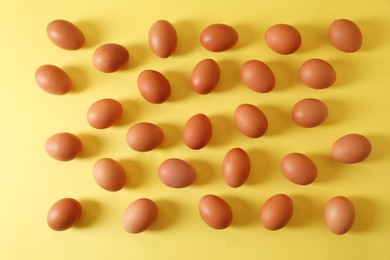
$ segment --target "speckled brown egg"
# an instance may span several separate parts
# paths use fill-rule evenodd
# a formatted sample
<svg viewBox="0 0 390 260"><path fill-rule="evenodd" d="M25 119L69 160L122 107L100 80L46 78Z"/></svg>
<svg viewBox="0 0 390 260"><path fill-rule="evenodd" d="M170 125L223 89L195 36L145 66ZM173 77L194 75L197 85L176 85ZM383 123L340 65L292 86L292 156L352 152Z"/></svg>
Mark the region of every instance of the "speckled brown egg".
<svg viewBox="0 0 390 260"><path fill-rule="evenodd" d="M51 229L58 231L62 231L70 228L75 225L80 218L82 213L82 207L79 201L72 198L64 198L55 202L51 207L48 212L47 217L47 223Z"/></svg>
<svg viewBox="0 0 390 260"><path fill-rule="evenodd" d="M108 43L102 45L97 48L93 54L93 64L97 70L106 73L111 73L119 70L124 67L127 63L129 59L129 53L127 49L123 46L115 43Z"/></svg>
<svg viewBox="0 0 390 260"><path fill-rule="evenodd" d="M335 48L341 51L350 53L358 51L361 47L363 42L363 38L362 33L360 29L357 24L350 20L346 19L340 19L333 21L329 27L328 32L328 36L329 40Z"/></svg>
<svg viewBox="0 0 390 260"><path fill-rule="evenodd" d="M160 181L169 187L174 188L181 188L188 187L196 181L197 177L196 172L193 166L187 162L181 159L177 158L170 158L161 163L158 169L158 174Z"/></svg>
<svg viewBox="0 0 390 260"><path fill-rule="evenodd" d="M60 19L58 19L50 22L47 26L46 32L50 40L57 46L63 49L70 50L75 50L79 49L84 45L85 39L84 35L78 27L72 23L68 21Z"/></svg>
<svg viewBox="0 0 390 260"><path fill-rule="evenodd" d="M161 144L164 138L164 134L161 128L153 123L145 122L135 123L132 127L131 126L128 130L126 138L128 145L134 150L140 152L145 152L153 150Z"/></svg>
<svg viewBox="0 0 390 260"><path fill-rule="evenodd" d="M77 157L81 153L82 147L82 143L80 139L76 135L69 133L64 132L62 133L55 134L46 140L45 149L48 155L57 160L62 161L69 161Z"/></svg>
<svg viewBox="0 0 390 260"><path fill-rule="evenodd" d="M89 108L87 112L87 120L90 125L95 128L99 129L103 129L107 128L111 126L118 121L122 114L123 109L121 103L116 100L107 98L96 101Z"/></svg>

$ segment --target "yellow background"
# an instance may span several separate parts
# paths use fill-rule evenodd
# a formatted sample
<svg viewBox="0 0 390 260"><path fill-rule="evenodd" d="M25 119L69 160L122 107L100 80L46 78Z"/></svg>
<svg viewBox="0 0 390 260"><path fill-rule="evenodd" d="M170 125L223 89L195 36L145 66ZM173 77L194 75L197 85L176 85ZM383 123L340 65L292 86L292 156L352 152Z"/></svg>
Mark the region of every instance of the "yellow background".
<svg viewBox="0 0 390 260"><path fill-rule="evenodd" d="M328 1L251 1L201 0L189 2L176 0L155 1L145 0L131 1L119 0L75 1L25 1L1 0L0 5L0 86L1 150L0 163L0 195L1 212L0 259L390 259L390 196L389 149L390 143L389 98L390 76L390 1ZM142 196L156 200L161 214L150 230L137 235L126 233L121 226L122 215L128 204ZM340 136L354 132L364 134L372 141L373 151L366 161L353 165L337 164L330 156L331 145ZM356 208L356 222L350 232L342 236L333 235L324 225L323 212L326 201L336 195L344 195L352 200ZM258 214L263 201L277 193L285 193L293 197L294 213L289 225L278 231L268 231L259 223ZM192 163L198 172L198 180L193 186L183 189L171 189L160 183L156 173L160 162L169 157L180 157ZM300 186L288 182L280 173L280 158L290 152L304 152L316 162L319 171L318 178L312 185ZM327 39L327 28L332 21L339 18L353 19L360 27L364 36L364 44L359 52L351 54L342 53L331 46ZM223 157L228 150L238 146L247 150L252 160L252 171L247 183L238 189L229 188L222 180L220 168ZM134 122L149 121L161 125L167 136L161 147L149 153L138 153L131 150L125 142L126 131ZM238 132L232 120L233 111L240 103L251 103L259 106L267 115L270 127L266 135L258 139L249 139ZM197 207L200 197L210 193L224 197L234 210L233 224L225 230L212 230L200 219ZM84 213L78 226L62 233L51 230L46 223L46 212L54 202L62 197L72 197L81 201ZM277 79L276 87L270 94L253 93L239 81L240 65L248 59L259 59L270 65ZM141 98L136 85L137 75L144 69L156 69L165 74L172 84L172 96L168 102L158 105L149 104ZM300 83L297 72L301 63L310 58L322 58L333 64L338 76L336 84L325 90L313 90ZM263 37L265 30L274 23L286 23L296 26L303 38L301 49L295 54L284 56L272 52L265 44ZM86 46L79 51L66 51L55 46L46 38L46 24L58 17L73 22L86 34ZM152 55L147 42L147 33L152 23L159 19L167 19L176 27L179 39L177 52L167 60ZM127 173L128 183L123 190L113 193L101 189L92 178L92 165L100 157L111 157L120 161ZM199 34L205 26L217 22L229 24L236 28L240 36L239 42L233 49L223 53L209 53L199 44ZM319 98L329 105L329 116L325 124L313 129L303 129L293 123L290 116L291 107L299 100L308 97ZM131 60L124 70L111 74L99 73L91 64L92 53L99 45L108 42L123 44L130 52ZM189 86L189 76L194 65L203 58L215 58L221 66L222 80L214 93L203 96L193 93ZM192 151L185 146L180 138L182 126L195 112L210 115L214 128L214 134L210 144L202 150ZM118 99L124 106L124 114L118 125L104 130L93 129L86 123L86 111L95 100L108 97ZM70 162L55 161L44 152L43 144L50 135L65 131L79 135L85 145L82 156ZM42 64L55 64L68 72L74 83L74 90L65 96L50 95L39 88L34 79L35 70Z"/></svg>

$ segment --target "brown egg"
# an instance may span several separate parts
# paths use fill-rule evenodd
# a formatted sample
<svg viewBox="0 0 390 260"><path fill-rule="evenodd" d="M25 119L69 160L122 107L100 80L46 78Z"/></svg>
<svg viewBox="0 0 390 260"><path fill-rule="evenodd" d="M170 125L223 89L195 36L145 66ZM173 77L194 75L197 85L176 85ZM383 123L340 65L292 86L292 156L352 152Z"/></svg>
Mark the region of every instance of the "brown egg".
<svg viewBox="0 0 390 260"><path fill-rule="evenodd" d="M80 153L82 149L82 143L79 138L75 134L67 133L59 133L52 136L46 141L45 145L45 149L48 155L57 160L62 161L69 161L77 157Z"/></svg>
<svg viewBox="0 0 390 260"><path fill-rule="evenodd" d="M215 52L220 52L225 51L233 47L237 43L238 39L238 34L236 30L232 27L228 25L224 24L212 24L205 28L202 32L200 36L200 41L203 47L210 51Z"/></svg>
<svg viewBox="0 0 390 260"><path fill-rule="evenodd" d="M83 34L81 30L71 22L64 20L53 20L48 24L47 29L47 34L50 40L57 46L64 49L69 50L75 50L79 49L84 45L85 39Z"/></svg>
<svg viewBox="0 0 390 260"><path fill-rule="evenodd" d="M268 29L265 33L265 41L269 47L274 51L280 54L289 54L293 53L299 49L301 45L301 36L298 30L294 27L290 25L286 24L275 24Z"/></svg>
<svg viewBox="0 0 390 260"><path fill-rule="evenodd" d="M260 137L266 133L268 126L268 122L266 117L264 113L257 107L253 105L249 104L242 104L237 107L234 113L234 119L237 126L241 133L251 138L256 138Z"/></svg>
<svg viewBox="0 0 390 260"><path fill-rule="evenodd" d="M103 129L107 128L111 126L118 121L122 114L122 106L117 100L107 98L97 101L91 105L87 112L87 120L90 125L95 128L99 129Z"/></svg>
<svg viewBox="0 0 390 260"><path fill-rule="evenodd" d="M215 195L205 195L200 199L199 204L199 212L201 217L206 224L211 227L215 229L224 229L230 226L232 222L233 218L233 213L231 208L227 202L222 198Z"/></svg>
<svg viewBox="0 0 390 260"><path fill-rule="evenodd" d="M70 78L66 72L60 68L56 66L52 65L43 65L38 68L35 73L35 79L40 88L51 94L59 95L63 95L69 92L72 86L72 82Z"/></svg>
<svg viewBox="0 0 390 260"><path fill-rule="evenodd" d="M336 196L329 200L326 205L324 214L325 222L330 231L338 235L344 234L350 230L354 223L355 217L355 209L353 203L347 198L343 196Z"/></svg>
<svg viewBox="0 0 390 260"><path fill-rule="evenodd" d="M162 183L163 183L169 187L174 188L181 188L188 187L196 181L197 177L196 172L192 165L185 161L181 159L175 158L171 158L166 160L159 166L158 171L158 175Z"/></svg>
<svg viewBox="0 0 390 260"><path fill-rule="evenodd" d="M130 147L136 151L143 152L151 151L157 147L161 144L164 138L164 134L161 128L154 124L146 122L142 122L134 125L128 130L127 135L127 142Z"/></svg>
<svg viewBox="0 0 390 260"><path fill-rule="evenodd" d="M76 200L72 198L63 198L54 203L49 210L47 216L47 223L51 229L58 231L62 231L70 228L75 225L76 222L80 219L82 212L82 207L80 203Z"/></svg>
<svg viewBox="0 0 390 260"><path fill-rule="evenodd" d="M372 147L370 142L365 136L358 134L349 134L340 138L336 141L332 147L332 154L333 158L337 160L338 162L350 164L360 162L366 159L370 155Z"/></svg>
<svg viewBox="0 0 390 260"><path fill-rule="evenodd" d="M333 21L328 30L328 37L330 41L334 47L341 51L350 53L358 51L361 48L363 40L362 34L360 29L353 21L346 19L340 19Z"/></svg>
<svg viewBox="0 0 390 260"><path fill-rule="evenodd" d="M245 85L247 86L255 92L264 93L270 92L275 86L275 77L272 71L268 66L268 65L261 61L257 60L249 60L242 65L241 70L241 78Z"/></svg>
<svg viewBox="0 0 390 260"><path fill-rule="evenodd" d="M139 75L137 80L138 88L140 92L144 99L151 103L155 104L159 104L165 102L169 97L171 93L171 87L169 82L165 76L159 72L154 70L143 70Z"/></svg>
<svg viewBox="0 0 390 260"><path fill-rule="evenodd" d="M332 85L336 80L336 73L331 64L323 60L319 59L312 59L308 60L301 65L299 73L301 81L306 85L312 88L317 89L323 89L328 87Z"/></svg>
<svg viewBox="0 0 390 260"><path fill-rule="evenodd" d="M97 184L104 189L110 191L118 191L122 189L125 185L126 181L126 175L121 165L116 161L110 158L103 158L98 160L95 164L93 168L93 176Z"/></svg>
<svg viewBox="0 0 390 260"><path fill-rule="evenodd" d="M218 64L215 60L211 59L204 59L198 63L194 68L191 75L191 84L192 88L196 93L201 94L207 94L214 90L218 83L220 79L220 69Z"/></svg>
<svg viewBox="0 0 390 260"><path fill-rule="evenodd" d="M126 65L129 59L129 53L127 49L123 46L118 44L112 43L108 43L102 45L97 48L93 54L93 64L97 70L106 73L111 73L117 71Z"/></svg>
<svg viewBox="0 0 390 260"><path fill-rule="evenodd" d="M293 213L293 203L290 197L284 194L278 194L271 197L265 202L261 208L260 213L260 220L264 227L270 230L277 230L282 228L287 225L291 218Z"/></svg>
<svg viewBox="0 0 390 260"><path fill-rule="evenodd" d="M222 165L222 175L224 180L226 184L233 188L241 187L246 181L250 173L251 165L250 159L247 153L243 149L239 148L233 148L226 154L223 160Z"/></svg>
<svg viewBox="0 0 390 260"><path fill-rule="evenodd" d="M212 135L212 125L210 119L206 115L202 114L196 114L189 119L186 123L183 130L183 140L186 145L190 148L196 150L200 149L204 147L208 144L211 139Z"/></svg>
<svg viewBox="0 0 390 260"><path fill-rule="evenodd" d="M296 184L302 185L306 185L312 183L316 179L317 175L317 167L311 159L305 155L300 153L291 153L282 158L281 164L281 168L284 175L287 179Z"/></svg>
<svg viewBox="0 0 390 260"><path fill-rule="evenodd" d="M150 227L157 219L158 215L158 208L155 202L147 198L140 198L135 201L128 206L124 213L122 220L122 225L125 230L130 233L139 233L144 231Z"/></svg>
<svg viewBox="0 0 390 260"><path fill-rule="evenodd" d="M292 117L295 123L302 127L311 128L319 125L324 122L328 115L328 109L325 103L320 100L312 98L307 98L301 100L295 104L292 110Z"/></svg>
<svg viewBox="0 0 390 260"><path fill-rule="evenodd" d="M148 39L150 48L155 55L162 58L166 58L172 55L176 48L177 44L177 34L175 29L173 25L169 22L165 20L158 20L150 27Z"/></svg>

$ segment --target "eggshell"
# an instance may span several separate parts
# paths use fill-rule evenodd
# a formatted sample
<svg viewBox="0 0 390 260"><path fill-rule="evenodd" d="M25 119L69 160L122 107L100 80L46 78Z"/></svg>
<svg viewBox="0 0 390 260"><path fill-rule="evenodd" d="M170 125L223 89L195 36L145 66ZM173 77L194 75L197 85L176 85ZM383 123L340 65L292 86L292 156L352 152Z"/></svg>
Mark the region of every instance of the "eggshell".
<svg viewBox="0 0 390 260"><path fill-rule="evenodd" d="M128 129L127 136L127 142L130 147L136 151L143 152L151 151L157 147L161 144L164 138L164 134L161 128L154 124L147 122L141 122L134 125Z"/></svg>
<svg viewBox="0 0 390 260"><path fill-rule="evenodd" d="M215 52L220 52L225 51L233 47L237 43L238 39L238 34L236 30L232 27L228 25L224 24L212 24L205 28L202 32L200 36L200 41L203 47L210 51Z"/></svg>
<svg viewBox="0 0 390 260"><path fill-rule="evenodd" d="M191 77L191 84L192 88L196 93L201 94L208 94L214 90L218 83L220 79L220 69L218 64L215 60L211 59L203 59L195 66L192 72Z"/></svg>
<svg viewBox="0 0 390 260"><path fill-rule="evenodd" d="M356 163L360 162L364 160L370 155L372 148L371 144L368 138L364 136L359 134L354 133L350 134L344 136L340 138L333 144L331 153L332 153L333 158L339 162L349 164Z"/></svg>
<svg viewBox="0 0 390 260"><path fill-rule="evenodd" d="M84 45L85 39L84 35L80 29L75 25L69 21L58 19L59 20L54 20L49 23L46 30L49 38L55 45L63 49L70 50L75 50L79 49Z"/></svg>
<svg viewBox="0 0 390 260"><path fill-rule="evenodd" d="M174 188L181 188L188 187L196 181L197 177L196 172L192 165L185 161L181 159L175 158L171 158L166 160L159 166L158 171L158 175L162 183L163 183L169 187Z"/></svg>
<svg viewBox="0 0 390 260"><path fill-rule="evenodd" d="M303 83L308 86L315 89L323 89L333 85L336 80L336 73L331 64L324 60L318 59L311 59L304 62L301 66L299 72L300 78Z"/></svg>
<svg viewBox="0 0 390 260"><path fill-rule="evenodd" d="M268 122L266 117L264 113L257 107L251 104L242 104L237 107L234 113L234 119L237 126L241 133L251 138L256 138L260 137L266 133L268 126Z"/></svg>
<svg viewBox="0 0 390 260"><path fill-rule="evenodd" d="M255 92L264 93L270 92L275 86L275 77L272 71L267 64L261 61L257 60L249 60L242 65L241 70L241 78L245 85L247 86Z"/></svg>
<svg viewBox="0 0 390 260"><path fill-rule="evenodd" d="M339 50L345 52L350 53L358 51L361 47L363 42L363 38L362 33L360 29L357 24L350 20L346 19L340 19L333 21L329 27L328 32L328 37L333 46Z"/></svg>
<svg viewBox="0 0 390 260"><path fill-rule="evenodd" d="M155 104L159 104L165 102L169 97L171 93L171 87L169 82L165 76L159 72L154 70L143 70L139 75L137 81L139 91L145 100L151 103Z"/></svg>
<svg viewBox="0 0 390 260"><path fill-rule="evenodd" d="M104 158L97 160L93 168L93 176L97 184L104 189L108 191L118 191L122 189L125 185L126 181L126 175L122 167L118 162L113 159L109 158Z"/></svg>
<svg viewBox="0 0 390 260"><path fill-rule="evenodd" d="M142 232L146 230L157 220L158 214L158 208L155 202L147 198L140 198L130 204L126 209L123 215L122 221L122 225L125 230L130 233L138 233Z"/></svg>
<svg viewBox="0 0 390 260"><path fill-rule="evenodd" d="M56 66L47 64L48 65L43 65L38 68L35 73L35 79L39 87L45 91L51 94L59 95L63 95L69 92L72 86L72 82L71 79L65 71L60 68Z"/></svg>
<svg viewBox="0 0 390 260"><path fill-rule="evenodd" d="M47 140L45 144L45 149L48 155L57 160L62 161L69 161L77 157L80 153L82 149L82 143L80 139L76 135L69 133L63 132L65 133L59 133L55 134L49 138Z"/></svg>
<svg viewBox="0 0 390 260"><path fill-rule="evenodd" d="M301 36L298 30L294 27L290 25L286 24L275 24L266 30L264 38L266 43L272 50L280 54L290 54L296 52L300 48L301 44Z"/></svg>
<svg viewBox="0 0 390 260"><path fill-rule="evenodd" d="M212 125L210 119L206 115L202 114L196 114L189 119L186 123L183 130L183 140L186 145L190 148L196 150L200 149L204 147L208 144L211 139L212 135Z"/></svg>
<svg viewBox="0 0 390 260"><path fill-rule="evenodd" d="M243 149L239 148L233 148L226 154L223 160L222 165L222 175L225 183L231 187L236 188L242 186L246 181L250 173L251 165L250 159L247 153Z"/></svg>
<svg viewBox="0 0 390 260"><path fill-rule="evenodd" d="M127 49L123 46L115 43L108 43L102 45L97 48L93 54L93 58L92 62L96 69L102 72L107 73L111 73L119 70L124 67L127 63L129 59L129 53Z"/></svg>
<svg viewBox="0 0 390 260"><path fill-rule="evenodd" d="M296 184L302 185L306 185L312 183L316 179L317 175L317 167L311 159L305 155L300 153L291 153L282 158L281 164L281 168L284 175L287 179Z"/></svg>
<svg viewBox="0 0 390 260"><path fill-rule="evenodd" d="M312 98L307 98L301 100L295 104L292 110L292 117L295 123L301 127L310 128L315 127L319 125L325 121L328 115L328 109L326 104L320 100Z"/></svg>
<svg viewBox="0 0 390 260"><path fill-rule="evenodd" d="M201 217L206 224L212 228L217 229L224 229L230 226L232 222L233 218L233 213L231 208L229 204L222 198L215 195L206 195L201 198L199 202L199 212Z"/></svg>
<svg viewBox="0 0 390 260"><path fill-rule="evenodd" d="M175 29L173 25L169 22L165 20L158 20L150 27L148 39L150 48L155 55L162 58L166 58L172 55L176 48L177 44L177 34Z"/></svg>
<svg viewBox="0 0 390 260"><path fill-rule="evenodd" d="M282 194L276 194L268 199L261 208L260 213L260 220L264 227L270 230L277 230L282 228L287 225L291 218L293 213L293 203L291 199L288 195Z"/></svg>
<svg viewBox="0 0 390 260"><path fill-rule="evenodd" d="M80 218L82 213L82 207L80 203L76 200L72 198L63 198L54 203L49 210L47 216L47 223L50 228L57 231L62 231L70 228L75 225Z"/></svg>
<svg viewBox="0 0 390 260"><path fill-rule="evenodd" d="M97 101L90 106L87 112L87 120L90 125L95 128L99 129L103 129L107 128L111 126L118 121L122 114L122 106L117 100L107 98Z"/></svg>
<svg viewBox="0 0 390 260"><path fill-rule="evenodd" d="M347 198L343 196L336 196L329 200L326 205L324 214L325 222L330 231L338 235L344 234L348 232L354 224L355 216L355 209L353 203Z"/></svg>

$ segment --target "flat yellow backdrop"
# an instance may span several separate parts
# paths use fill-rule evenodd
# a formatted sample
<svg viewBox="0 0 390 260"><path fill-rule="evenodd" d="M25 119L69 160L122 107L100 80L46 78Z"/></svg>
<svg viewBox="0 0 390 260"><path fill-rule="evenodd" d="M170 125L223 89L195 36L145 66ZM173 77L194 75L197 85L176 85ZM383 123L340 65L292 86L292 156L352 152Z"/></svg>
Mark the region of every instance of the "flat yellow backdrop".
<svg viewBox="0 0 390 260"><path fill-rule="evenodd" d="M1 120L0 155L0 259L261 259L390 259L390 162L389 158L390 134L390 0L309 1L251 1L201 0L189 2L176 0L155 1L147 0L48 1L26 1L0 0L0 7L0 116ZM336 139L348 133L361 133L372 141L373 151L366 161L352 165L337 164L330 156L330 148ZM120 225L123 212L131 202L142 197L155 200L159 208L159 219L150 229L140 234L127 234ZM349 233L339 236L332 234L324 225L323 212L327 200L336 195L349 196L356 208L356 221ZM293 199L294 211L291 222L279 231L267 231L259 222L259 209L266 199L277 193L286 193ZM327 41L327 29L332 20L345 17L356 22L364 34L363 48L356 53L349 54L338 51ZM221 178L221 162L227 151L235 146L247 149L252 161L252 171L247 183L238 189L229 188ZM172 189L162 185L157 176L157 168L162 161L171 157L178 157L189 161L197 169L198 179L193 186L182 189ZM317 180L309 186L295 185L284 178L280 170L280 159L289 152L304 152L316 163L319 171ZM258 105L268 117L269 129L265 136L252 140L239 133L232 119L234 109L243 102ZM148 153L138 153L131 150L125 142L126 131L133 123L147 121L161 125L166 137L161 147ZM204 194L215 194L224 198L232 207L234 218L232 225L224 230L213 230L201 220L198 211L198 201ZM55 201L65 197L72 197L81 201L84 213L77 226L64 232L54 232L46 224L47 211ZM239 75L240 65L248 59L258 59L267 63L274 72L277 80L275 90L266 94L255 93L242 84ZM172 86L172 97L160 106L148 103L139 94L136 83L137 76L143 69L155 69L165 74ZM151 53L146 39L151 23L159 19L169 20L176 28L178 35L178 49L172 57L162 60ZM267 47L263 38L265 30L275 23L289 23L301 32L303 41L299 52L286 56L276 54ZM303 86L297 73L301 63L310 58L320 58L330 61L337 73L337 82L328 89L316 90ZM46 34L46 26L52 20L61 18L74 22L86 35L86 45L81 50L73 51L62 50L51 43ZM290 115L292 106L299 100L308 97L320 98L329 106L329 117L325 123L313 129L304 129L294 124ZM92 176L93 163L101 157L110 157L119 161L126 171L128 181L124 189L115 193L105 191L96 184ZM200 31L211 23L231 24L239 32L239 43L232 49L222 53L210 53L199 44ZM197 113L208 114L215 129L211 142L206 148L196 151L188 149L181 140L182 127L188 118ZM130 62L123 70L110 74L101 73L92 66L92 54L99 45L109 42L123 44L130 52ZM115 98L124 105L124 113L118 125L104 130L93 129L86 121L86 111L93 102L102 98ZM73 91L63 96L55 96L42 91L34 80L35 69L44 64L55 64L68 72L74 83ZM67 131L79 135L85 147L80 157L68 162L55 161L45 153L43 145L51 134ZM191 91L189 81L191 70L203 58L213 58L220 64L222 76L220 83L213 93L202 96Z"/></svg>

